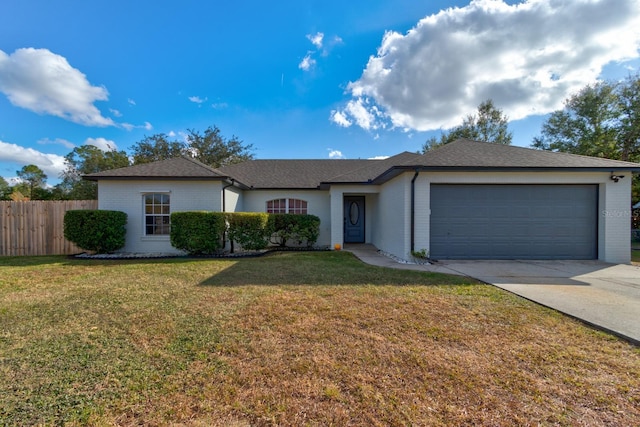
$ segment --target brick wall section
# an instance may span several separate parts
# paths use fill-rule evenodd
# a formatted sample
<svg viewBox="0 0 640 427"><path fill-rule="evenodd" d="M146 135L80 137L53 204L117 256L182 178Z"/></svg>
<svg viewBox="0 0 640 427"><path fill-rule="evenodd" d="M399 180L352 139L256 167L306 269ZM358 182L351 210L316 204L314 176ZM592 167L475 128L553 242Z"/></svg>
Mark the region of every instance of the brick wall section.
<svg viewBox="0 0 640 427"><path fill-rule="evenodd" d="M617 172L618 175L625 175L625 178L616 183L610 179L610 172L515 172L511 173L489 172L437 172L421 175L419 179L420 185L416 187L423 199L419 202L424 212L430 212L424 203L428 198L428 191L424 188L432 183L463 184L599 184L599 191L598 258L603 261L614 263L630 263L630 236L631 172ZM428 245L429 232L416 232L416 238L420 240L421 245ZM428 230L428 218L421 216L424 224L420 225L421 230Z"/></svg>
<svg viewBox="0 0 640 427"><path fill-rule="evenodd" d="M211 211L221 211L221 192L222 184L218 181L166 181L100 180L99 185L99 209L117 210L127 213L128 217L126 242L122 252L154 252L181 253L171 246L169 236L144 236L143 195L147 193L171 193L170 206L171 212L204 210Z"/></svg>
<svg viewBox="0 0 640 427"><path fill-rule="evenodd" d="M377 211L378 211L375 236L377 236L372 243L381 250L404 259L408 259L410 250L410 183L412 176L411 174L403 174L382 185L379 192Z"/></svg>
<svg viewBox="0 0 640 427"><path fill-rule="evenodd" d="M320 220L320 232L319 237L316 243L317 246L329 246L331 243L331 231L330 196L329 191L317 190L254 190L252 191L246 191L243 196L243 200L242 211L251 212L266 212L266 202L269 200L285 198L293 198L307 201L308 214L317 215Z"/></svg>
<svg viewBox="0 0 640 427"><path fill-rule="evenodd" d="M606 183L600 185L599 208L599 258L604 261L615 263L630 263L630 243L631 237L630 233L631 225L631 172L616 174L620 175L625 175L625 178L616 183L609 179Z"/></svg>

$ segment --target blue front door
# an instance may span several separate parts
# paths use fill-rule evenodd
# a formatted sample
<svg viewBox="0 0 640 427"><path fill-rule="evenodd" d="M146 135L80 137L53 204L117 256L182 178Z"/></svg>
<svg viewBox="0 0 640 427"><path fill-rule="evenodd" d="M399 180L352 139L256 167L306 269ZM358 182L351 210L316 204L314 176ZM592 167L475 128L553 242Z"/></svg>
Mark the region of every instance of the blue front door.
<svg viewBox="0 0 640 427"><path fill-rule="evenodd" d="M344 208L343 212L344 218L344 243L365 243L365 196L344 196Z"/></svg>

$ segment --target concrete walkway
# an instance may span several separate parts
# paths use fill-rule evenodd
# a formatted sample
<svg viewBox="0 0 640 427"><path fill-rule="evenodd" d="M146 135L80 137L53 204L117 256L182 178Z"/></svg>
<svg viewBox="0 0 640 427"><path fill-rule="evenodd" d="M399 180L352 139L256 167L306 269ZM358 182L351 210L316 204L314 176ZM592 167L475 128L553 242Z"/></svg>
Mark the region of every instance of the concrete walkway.
<svg viewBox="0 0 640 427"><path fill-rule="evenodd" d="M610 264L598 261L507 261L503 260L459 261L444 261L429 265L403 264L379 253L373 245L347 245L344 250L349 251L366 263L383 267L463 275L491 284L553 309L557 310L621 337L640 346L640 266Z"/></svg>

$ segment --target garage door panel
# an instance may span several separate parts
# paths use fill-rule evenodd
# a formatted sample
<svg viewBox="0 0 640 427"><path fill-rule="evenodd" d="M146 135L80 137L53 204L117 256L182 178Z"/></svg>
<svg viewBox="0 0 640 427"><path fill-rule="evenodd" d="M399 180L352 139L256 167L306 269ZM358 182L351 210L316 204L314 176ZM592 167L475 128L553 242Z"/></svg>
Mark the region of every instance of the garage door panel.
<svg viewBox="0 0 640 427"><path fill-rule="evenodd" d="M597 257L597 217L598 185L453 185L433 184L431 188L431 256L437 259L593 259Z"/></svg>

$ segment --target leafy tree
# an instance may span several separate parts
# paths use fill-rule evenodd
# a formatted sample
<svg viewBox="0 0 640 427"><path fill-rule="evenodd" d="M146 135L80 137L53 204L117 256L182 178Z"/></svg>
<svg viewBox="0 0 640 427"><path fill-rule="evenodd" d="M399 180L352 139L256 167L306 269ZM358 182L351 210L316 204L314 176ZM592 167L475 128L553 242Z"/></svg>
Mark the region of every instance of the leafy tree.
<svg viewBox="0 0 640 427"><path fill-rule="evenodd" d="M493 101L490 99L481 103L478 107L477 115L475 114L469 115L463 119L463 123L453 128L447 133L442 133L439 139L432 137L426 141L422 148L423 153L435 148L462 138L486 142L505 144L511 144L513 135L508 130L508 117L499 109L494 106Z"/></svg>
<svg viewBox="0 0 640 427"><path fill-rule="evenodd" d="M106 170L129 166L130 164L127 154L123 151L118 151L114 150L104 151L99 148L92 145L84 145L79 147L74 148L72 152L65 156L65 170L61 173L62 181L54 193L62 193L69 199L86 200L97 199L97 185L95 182L83 180L82 175L100 172Z"/></svg>
<svg viewBox="0 0 640 427"><path fill-rule="evenodd" d="M186 137L189 154L201 162L215 168L223 166L242 162L253 159L254 155L249 152L254 147L250 144L245 146L236 136L232 136L231 139L226 139L222 136L219 128L216 126L206 128L203 134L197 131L189 129Z"/></svg>
<svg viewBox="0 0 640 427"><path fill-rule="evenodd" d="M9 198L12 192L11 188L7 182L3 177L0 177L0 200L9 200Z"/></svg>
<svg viewBox="0 0 640 427"><path fill-rule="evenodd" d="M212 167L218 167L253 159L252 144L245 145L235 135L228 139L223 137L218 126L208 127L202 134L198 131L189 129L184 142L169 140L166 134L158 134L146 137L131 147L134 164L148 163L184 155L192 157Z"/></svg>
<svg viewBox="0 0 640 427"><path fill-rule="evenodd" d="M186 151L187 148L186 143L178 141L169 141L167 135L163 133L150 136L147 136L142 140L138 142L130 148L133 155L133 163L136 164L150 163L156 161L163 160L183 155Z"/></svg>
<svg viewBox="0 0 640 427"><path fill-rule="evenodd" d="M33 190L44 187L46 182L47 176L38 166L31 164L25 166L20 170L16 172L18 177L23 181L23 185L18 185L20 192L30 199L37 199L38 194Z"/></svg>
<svg viewBox="0 0 640 427"><path fill-rule="evenodd" d="M588 85L565 101L564 109L553 112L542 126L541 135L533 139L532 147L547 150L636 162L640 162L640 73L619 82L604 81ZM634 175L633 182L633 198L635 202L640 199L640 180Z"/></svg>
<svg viewBox="0 0 640 427"><path fill-rule="evenodd" d="M620 125L617 136L617 145L620 151L620 160L640 161L640 73L634 76L630 76L623 82L618 84L618 104Z"/></svg>
<svg viewBox="0 0 640 427"><path fill-rule="evenodd" d="M566 100L564 109L553 112L542 126L541 136L534 138L532 146L539 149L568 152L576 154L617 159L621 158L616 146L616 136L619 125L618 114L618 103L615 85L608 82L600 82L592 85L588 85L579 92Z"/></svg>

